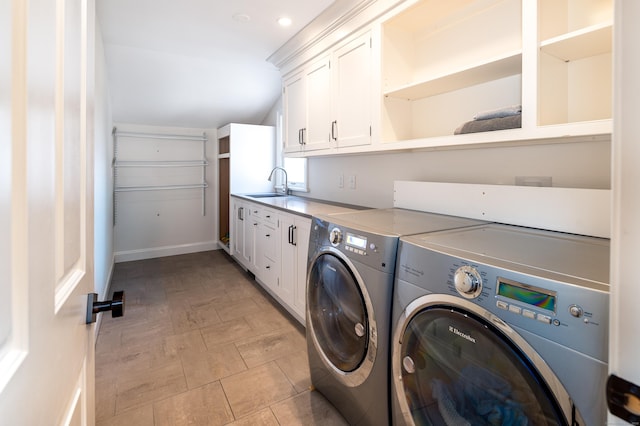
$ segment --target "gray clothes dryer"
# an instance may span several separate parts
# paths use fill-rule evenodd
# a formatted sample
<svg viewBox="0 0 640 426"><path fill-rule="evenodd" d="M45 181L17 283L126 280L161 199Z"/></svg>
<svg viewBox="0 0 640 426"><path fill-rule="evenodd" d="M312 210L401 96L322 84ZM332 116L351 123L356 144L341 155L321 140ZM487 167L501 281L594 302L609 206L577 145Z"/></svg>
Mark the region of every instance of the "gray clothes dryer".
<svg viewBox="0 0 640 426"><path fill-rule="evenodd" d="M473 425L603 425L606 418L605 388L608 350L609 240L503 225L489 224L474 228L401 238L398 252L393 306L394 332L392 343L392 415L394 424Z"/></svg>
<svg viewBox="0 0 640 426"><path fill-rule="evenodd" d="M482 224L478 221L400 209L382 209L361 211L313 218L310 239L307 279L307 310L306 327L309 362L312 385L337 408L351 425L386 425L390 423L389 374L389 347L393 280L399 236Z"/></svg>

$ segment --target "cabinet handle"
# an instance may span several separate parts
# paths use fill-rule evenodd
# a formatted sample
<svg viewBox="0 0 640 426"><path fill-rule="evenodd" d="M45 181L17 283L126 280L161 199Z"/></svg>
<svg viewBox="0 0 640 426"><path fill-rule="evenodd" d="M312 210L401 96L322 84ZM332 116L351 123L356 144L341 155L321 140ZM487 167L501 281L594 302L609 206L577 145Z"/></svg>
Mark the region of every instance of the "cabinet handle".
<svg viewBox="0 0 640 426"><path fill-rule="evenodd" d="M331 124L331 136L334 141L337 140L337 120L334 120Z"/></svg>
<svg viewBox="0 0 640 426"><path fill-rule="evenodd" d="M288 228L288 243L291 244L292 242L292 227L294 226L290 225Z"/></svg>
<svg viewBox="0 0 640 426"><path fill-rule="evenodd" d="M271 267L270 266L266 266L266 269L270 269Z"/></svg>
<svg viewBox="0 0 640 426"><path fill-rule="evenodd" d="M270 234L266 234L265 237L270 237Z"/></svg>
<svg viewBox="0 0 640 426"><path fill-rule="evenodd" d="M297 226L292 226L291 235L291 243L293 246L297 246L296 238L295 237L294 233L297 229Z"/></svg>
<svg viewBox="0 0 640 426"><path fill-rule="evenodd" d="M244 208L243 207L239 207L241 208L238 208L238 219L240 220L244 220L244 217L243 212Z"/></svg>
<svg viewBox="0 0 640 426"><path fill-rule="evenodd" d="M301 146L303 144L302 135L303 130L301 127L298 132L298 142Z"/></svg>

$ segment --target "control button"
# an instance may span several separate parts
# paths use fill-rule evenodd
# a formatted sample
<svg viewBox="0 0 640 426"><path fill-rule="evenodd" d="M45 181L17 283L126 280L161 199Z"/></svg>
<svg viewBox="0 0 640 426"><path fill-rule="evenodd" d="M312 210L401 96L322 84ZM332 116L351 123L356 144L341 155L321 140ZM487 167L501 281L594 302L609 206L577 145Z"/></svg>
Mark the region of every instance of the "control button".
<svg viewBox="0 0 640 426"><path fill-rule="evenodd" d="M330 232L329 236L329 240L332 245L334 246L338 246L342 240L342 232L337 228L333 228Z"/></svg>
<svg viewBox="0 0 640 426"><path fill-rule="evenodd" d="M553 321L553 325L555 326L559 326L560 325L560 321L558 319L554 319Z"/></svg>
<svg viewBox="0 0 640 426"><path fill-rule="evenodd" d="M569 310L570 314L574 317L579 318L583 315L583 310L580 306L576 305L571 305L569 308Z"/></svg>
<svg viewBox="0 0 640 426"><path fill-rule="evenodd" d="M377 251L377 246L373 243L372 242L369 246L369 248L375 252Z"/></svg>
<svg viewBox="0 0 640 426"><path fill-rule="evenodd" d="M526 317L531 319L535 319L535 312L530 310L524 309L522 313L522 315Z"/></svg>
<svg viewBox="0 0 640 426"><path fill-rule="evenodd" d="M517 314L521 314L522 310L523 309L515 305L510 305L509 307L509 311Z"/></svg>
<svg viewBox="0 0 640 426"><path fill-rule="evenodd" d="M501 309L506 310L510 307L509 306L508 303L499 300L496 302L496 306Z"/></svg>
<svg viewBox="0 0 640 426"><path fill-rule="evenodd" d="M550 317L546 315L538 314L537 316L537 320L546 324L551 324L551 319Z"/></svg>
<svg viewBox="0 0 640 426"><path fill-rule="evenodd" d="M474 267L465 265L457 269L454 274L454 285L459 294L468 299L474 298L480 295L482 288L482 279L478 271Z"/></svg>

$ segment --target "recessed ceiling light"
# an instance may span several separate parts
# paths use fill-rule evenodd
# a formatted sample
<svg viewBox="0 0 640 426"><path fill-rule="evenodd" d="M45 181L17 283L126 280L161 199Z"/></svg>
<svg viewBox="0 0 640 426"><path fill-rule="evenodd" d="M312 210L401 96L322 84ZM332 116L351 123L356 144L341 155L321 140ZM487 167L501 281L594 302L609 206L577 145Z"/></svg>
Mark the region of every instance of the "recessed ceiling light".
<svg viewBox="0 0 640 426"><path fill-rule="evenodd" d="M277 21L279 25L283 27L287 27L291 25L292 24L292 20L290 18L286 17L282 17L277 20Z"/></svg>
<svg viewBox="0 0 640 426"><path fill-rule="evenodd" d="M249 15L241 13L237 13L232 16L232 17L235 21L242 22L249 22L251 19Z"/></svg>

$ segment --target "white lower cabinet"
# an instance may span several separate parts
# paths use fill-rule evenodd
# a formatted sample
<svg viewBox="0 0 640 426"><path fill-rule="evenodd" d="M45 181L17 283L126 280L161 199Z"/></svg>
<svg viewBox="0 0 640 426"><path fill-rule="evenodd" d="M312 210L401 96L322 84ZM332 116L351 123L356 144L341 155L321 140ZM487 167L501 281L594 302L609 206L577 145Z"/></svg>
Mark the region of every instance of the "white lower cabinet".
<svg viewBox="0 0 640 426"><path fill-rule="evenodd" d="M307 257L311 223L311 219L291 213L270 209L261 204L234 198L233 241L232 254L245 268L255 274L256 280L290 312L297 319L304 324L305 318Z"/></svg>
<svg viewBox="0 0 640 426"><path fill-rule="evenodd" d="M251 203L246 202L235 198L233 201L232 236L232 241L231 254L247 269L252 270L255 263L255 248L256 228L257 224L251 213Z"/></svg>
<svg viewBox="0 0 640 426"><path fill-rule="evenodd" d="M304 324L306 302L306 276L307 258L311 221L309 218L299 216L293 214L281 213L280 217L281 231L281 276L280 280L283 294L287 295L288 301L293 311L297 314Z"/></svg>

